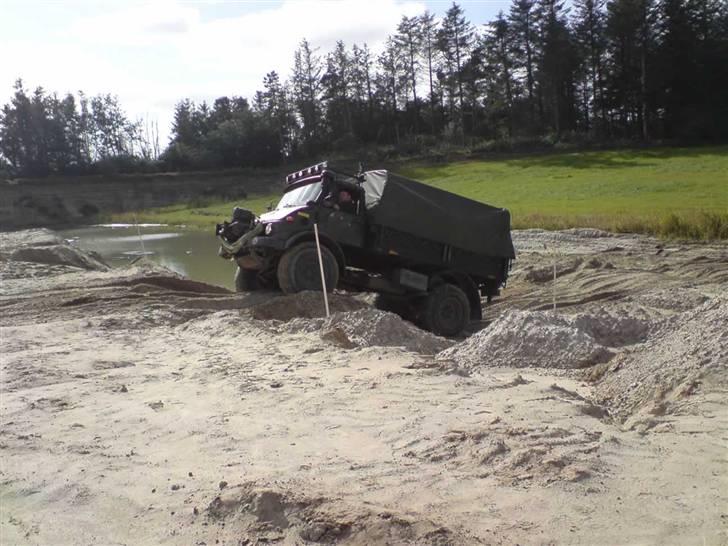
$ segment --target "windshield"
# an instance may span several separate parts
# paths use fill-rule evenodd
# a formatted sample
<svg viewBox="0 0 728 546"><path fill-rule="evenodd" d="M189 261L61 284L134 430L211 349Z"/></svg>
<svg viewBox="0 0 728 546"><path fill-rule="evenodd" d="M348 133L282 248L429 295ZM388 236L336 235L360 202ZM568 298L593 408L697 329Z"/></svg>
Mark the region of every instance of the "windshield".
<svg viewBox="0 0 728 546"><path fill-rule="evenodd" d="M305 205L310 201L315 201L321 193L321 182L316 183L308 184L289 191L284 194L276 209L280 209L288 207Z"/></svg>

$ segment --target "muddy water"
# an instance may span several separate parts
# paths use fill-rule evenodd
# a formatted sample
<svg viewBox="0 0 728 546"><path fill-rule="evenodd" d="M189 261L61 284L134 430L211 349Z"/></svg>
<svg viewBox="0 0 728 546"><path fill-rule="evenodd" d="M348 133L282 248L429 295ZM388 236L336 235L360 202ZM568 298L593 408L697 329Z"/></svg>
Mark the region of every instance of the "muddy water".
<svg viewBox="0 0 728 546"><path fill-rule="evenodd" d="M93 226L62 231L61 235L80 247L98 252L110 266L125 266L141 255L192 279L202 281L233 289L234 264L217 256L218 242L212 231L203 231L187 230L172 226L141 226L118 225L113 227L109 226Z"/></svg>

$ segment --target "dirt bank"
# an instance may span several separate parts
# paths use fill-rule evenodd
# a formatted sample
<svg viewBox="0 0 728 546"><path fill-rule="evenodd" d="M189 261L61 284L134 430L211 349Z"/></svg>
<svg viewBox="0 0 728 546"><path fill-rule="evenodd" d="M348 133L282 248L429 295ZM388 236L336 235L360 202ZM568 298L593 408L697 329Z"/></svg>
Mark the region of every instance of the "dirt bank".
<svg viewBox="0 0 728 546"><path fill-rule="evenodd" d="M180 203L200 202L211 199L220 200L236 200L255 193L266 194L273 188L278 188L285 173L282 169L243 169L208 172L137 174L121 175L93 175L73 177L52 177L36 179L0 180L0 230L40 226L52 227L94 223L99 218L114 212L134 211Z"/></svg>
<svg viewBox="0 0 728 546"><path fill-rule="evenodd" d="M520 256L507 291L488 308L480 331L459 342L437 338L367 304L367 299L338 293L331 301L336 313L327 320L314 293L291 297L262 293L242 295L182 278L143 261L115 271L84 251L73 251L47 229L0 234L0 352L2 356L0 530L3 544L650 544L728 544L726 438L728 432L727 329L728 249L725 245L663 245L651 239L584 230L550 233L532 230L514 234Z"/></svg>

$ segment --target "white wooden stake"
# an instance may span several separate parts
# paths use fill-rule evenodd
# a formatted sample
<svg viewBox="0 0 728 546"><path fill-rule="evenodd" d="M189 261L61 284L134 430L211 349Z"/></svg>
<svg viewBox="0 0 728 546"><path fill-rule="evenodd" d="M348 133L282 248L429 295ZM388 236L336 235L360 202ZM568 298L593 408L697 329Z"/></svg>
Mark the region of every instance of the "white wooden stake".
<svg viewBox="0 0 728 546"><path fill-rule="evenodd" d="M314 223L314 227L315 239L317 251L321 277L323 292L324 301L325 305L326 317L329 318L330 314L328 300L326 283L321 250L320 245L318 229L317 223Z"/></svg>
<svg viewBox="0 0 728 546"><path fill-rule="evenodd" d="M137 218L136 213L134 213L134 220L137 231L138 236L142 252L142 255L146 255L146 253L142 236L140 230L139 224Z"/></svg>
<svg viewBox="0 0 728 546"><path fill-rule="evenodd" d="M552 257L553 271L552 294L552 306L554 313L556 310L556 291L557 269L557 255L558 253L556 247L553 247L550 252ZM544 242L543 247L545 253L549 254L549 249Z"/></svg>
<svg viewBox="0 0 728 546"><path fill-rule="evenodd" d="M556 279L557 275L556 262L555 254L554 256L553 269L553 310L555 313L556 309Z"/></svg>

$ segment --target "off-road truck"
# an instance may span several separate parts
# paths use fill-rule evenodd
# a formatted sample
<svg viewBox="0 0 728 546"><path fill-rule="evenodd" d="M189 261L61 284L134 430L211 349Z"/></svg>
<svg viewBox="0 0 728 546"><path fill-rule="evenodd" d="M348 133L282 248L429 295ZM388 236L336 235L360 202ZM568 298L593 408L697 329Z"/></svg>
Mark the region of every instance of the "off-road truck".
<svg viewBox="0 0 728 546"><path fill-rule="evenodd" d="M283 195L276 208L258 217L245 209L235 208L232 221L216 225L216 233L221 242L219 256L236 262L235 285L237 290L279 289L286 293L321 289L322 285L313 225L318 225L326 290L376 291L378 307L391 311L439 335L454 336L461 332L471 320L482 319L481 296L490 301L506 283L511 263L515 256L510 233L510 216L507 210L478 202L381 170L374 170L351 175L321 163L287 175Z"/></svg>

